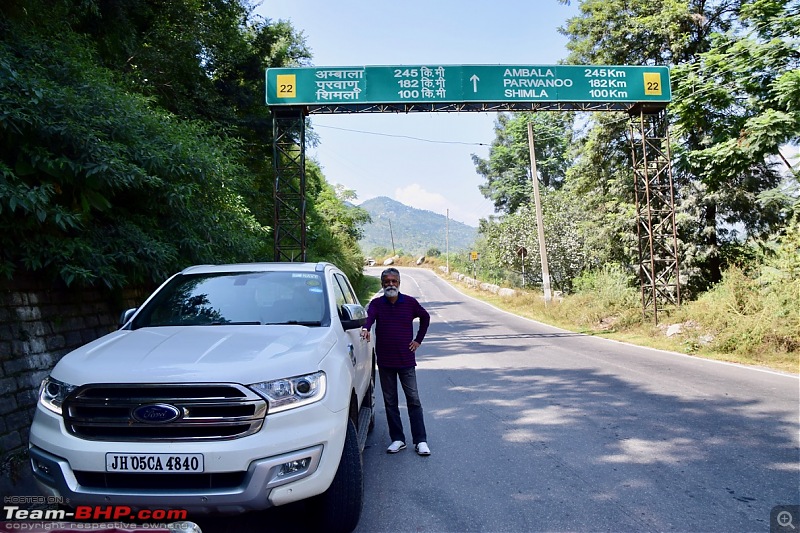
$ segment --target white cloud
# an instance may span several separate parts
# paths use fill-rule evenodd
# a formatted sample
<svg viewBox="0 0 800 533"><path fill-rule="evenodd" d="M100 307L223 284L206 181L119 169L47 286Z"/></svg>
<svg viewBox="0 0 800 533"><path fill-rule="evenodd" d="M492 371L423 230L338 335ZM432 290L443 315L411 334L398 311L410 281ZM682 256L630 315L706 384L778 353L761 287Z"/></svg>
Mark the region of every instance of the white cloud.
<svg viewBox="0 0 800 533"><path fill-rule="evenodd" d="M450 219L464 223L474 227L478 226L479 218L487 218L494 212L492 203L485 199L465 201L457 200L458 191L453 191L452 195L448 198L441 194L428 191L418 183L413 183L407 186L395 189L393 199L408 206L433 212L445 216L449 213Z"/></svg>
<svg viewBox="0 0 800 533"><path fill-rule="evenodd" d="M404 204L419 209L427 210L439 213L444 214L450 203L443 195L427 191L417 183L413 183L405 187L395 189L395 199Z"/></svg>

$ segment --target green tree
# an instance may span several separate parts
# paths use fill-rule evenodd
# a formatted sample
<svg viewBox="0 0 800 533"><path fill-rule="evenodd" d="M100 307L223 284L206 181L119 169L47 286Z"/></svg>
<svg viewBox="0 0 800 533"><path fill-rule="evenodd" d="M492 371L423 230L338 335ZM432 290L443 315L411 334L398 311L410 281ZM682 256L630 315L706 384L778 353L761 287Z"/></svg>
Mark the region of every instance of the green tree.
<svg viewBox="0 0 800 533"><path fill-rule="evenodd" d="M361 228L371 220L366 210L348 203L357 198L355 192L338 185L334 187L326 182L318 165L312 162L306 167L307 193L309 201L307 238L308 242L308 261L324 260L332 262L342 269L354 283L358 283L363 274L364 257L357 242L362 235Z"/></svg>
<svg viewBox="0 0 800 533"><path fill-rule="evenodd" d="M474 155L472 156L477 172L487 181L478 188L486 198L493 201L497 212L514 213L522 206L531 201L533 193L531 175L531 165L528 138L528 123L532 122L535 139L534 144L538 171L542 182L546 188L558 188L562 185L568 163L567 155L572 139L572 113L549 113L499 114L495 124L495 139L492 143L489 158L485 160Z"/></svg>
<svg viewBox="0 0 800 533"><path fill-rule="evenodd" d="M568 170L564 190L576 204L583 206L585 224L591 228L586 235L592 255L590 262L594 266L609 263L628 265L637 263L637 239L635 231L634 179L630 158L630 146L627 132L628 118L617 113L594 113L590 118L590 126L585 134L576 139L573 164Z"/></svg>
<svg viewBox="0 0 800 533"><path fill-rule="evenodd" d="M710 201L699 200L705 207L706 228L720 221L728 225L742 224L749 236L763 236L785 225L792 213L786 210L787 201L769 206L759 203L759 195L775 190L781 183L782 171L788 170L788 162L781 158L779 149L783 144L800 142L800 3L762 0L743 5L740 11L740 28L710 35L708 50L698 55L698 62L677 65L673 71L677 81L672 109L676 117L674 130L680 139L688 139L677 147L678 167L681 172L699 177L700 184L696 185ZM796 183L797 171L788 177Z"/></svg>
<svg viewBox="0 0 800 533"><path fill-rule="evenodd" d="M593 266L591 262L590 240L591 226L586 224L588 214L582 205L573 201L567 191L550 191L542 196L543 221L550 276L553 286L563 291L571 290L573 280L584 270ZM491 224L485 233L487 248L484 260L496 266L520 273L524 270L528 282L542 282L541 258L535 210L531 205L521 207L515 213L503 216L498 223Z"/></svg>
<svg viewBox="0 0 800 533"><path fill-rule="evenodd" d="M425 252L425 256L428 257L439 257L443 254L442 253L440 249L435 247L431 247Z"/></svg>

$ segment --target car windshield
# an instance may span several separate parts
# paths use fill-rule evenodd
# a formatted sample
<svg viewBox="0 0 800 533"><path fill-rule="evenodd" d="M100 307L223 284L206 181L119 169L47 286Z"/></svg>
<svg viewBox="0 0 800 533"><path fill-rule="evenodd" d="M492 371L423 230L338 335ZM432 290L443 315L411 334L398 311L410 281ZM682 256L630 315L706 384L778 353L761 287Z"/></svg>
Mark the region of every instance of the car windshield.
<svg viewBox="0 0 800 533"><path fill-rule="evenodd" d="M317 272L237 272L224 273L181 275L175 277L155 295L138 314L131 325L133 329L144 327L169 326L261 325L268 324L297 324L309 326L327 325L330 319L325 303L323 277Z"/></svg>

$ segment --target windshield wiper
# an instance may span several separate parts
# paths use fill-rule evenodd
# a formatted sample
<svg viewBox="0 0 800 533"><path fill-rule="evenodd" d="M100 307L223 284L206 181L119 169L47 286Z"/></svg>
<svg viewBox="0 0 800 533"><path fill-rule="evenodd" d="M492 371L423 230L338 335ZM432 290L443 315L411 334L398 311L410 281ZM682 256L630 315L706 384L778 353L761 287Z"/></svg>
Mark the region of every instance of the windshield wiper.
<svg viewBox="0 0 800 533"><path fill-rule="evenodd" d="M291 321L277 322L272 322L266 323L263 325L291 325L314 326L321 326L321 321L303 321L289 320Z"/></svg>
<svg viewBox="0 0 800 533"><path fill-rule="evenodd" d="M261 321L215 321L208 324L213 326L220 325L261 325Z"/></svg>

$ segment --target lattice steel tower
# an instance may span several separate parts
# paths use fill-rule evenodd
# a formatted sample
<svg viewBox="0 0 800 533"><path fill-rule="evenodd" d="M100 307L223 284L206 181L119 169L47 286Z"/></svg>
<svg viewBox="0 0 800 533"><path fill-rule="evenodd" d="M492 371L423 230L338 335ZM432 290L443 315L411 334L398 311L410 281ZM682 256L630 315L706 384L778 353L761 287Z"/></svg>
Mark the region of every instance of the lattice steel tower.
<svg viewBox="0 0 800 533"><path fill-rule="evenodd" d="M679 263L677 249L674 195L667 119L665 110L646 114L643 105L631 111L630 134L632 161L635 179L636 213L642 307L645 315L652 312L654 320L657 324L659 310L680 305Z"/></svg>

